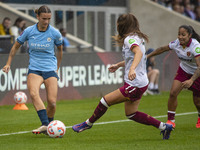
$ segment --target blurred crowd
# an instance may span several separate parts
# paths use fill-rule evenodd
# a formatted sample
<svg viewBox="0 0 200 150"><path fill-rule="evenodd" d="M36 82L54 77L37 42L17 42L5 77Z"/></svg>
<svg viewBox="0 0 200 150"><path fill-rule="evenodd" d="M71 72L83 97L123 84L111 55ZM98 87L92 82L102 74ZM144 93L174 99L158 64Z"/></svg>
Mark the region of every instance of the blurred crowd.
<svg viewBox="0 0 200 150"><path fill-rule="evenodd" d="M9 17L5 17L2 22L2 24L0 24L0 35L10 35L15 36L16 39L23 31L26 27L26 21L22 18L20 17L16 19L13 25L12 26L12 21Z"/></svg>
<svg viewBox="0 0 200 150"><path fill-rule="evenodd" d="M14 44L14 42L21 33L22 35L22 33L26 27L26 22L24 18L18 17L12 24L12 20L8 17L5 17L0 25L0 37L2 36L4 37L0 38L0 53L4 52L3 51L3 47L4 47L9 44L8 43L2 42L5 37L3 36L7 35L12 36L10 41L10 45ZM63 37L63 51L67 51L67 47L71 46L70 45L69 41L66 37L67 32L65 28L61 28L60 31ZM23 44L20 51L22 53L26 52L27 47L28 47L27 43ZM12 38L13 37L15 38Z"/></svg>
<svg viewBox="0 0 200 150"><path fill-rule="evenodd" d="M15 19L13 24L13 22L9 17L5 17L0 25L0 53L9 53L10 50L15 41L19 35L23 32L26 27L26 22L23 18L19 17ZM27 46L26 42L20 49L21 54L22 53L26 52Z"/></svg>
<svg viewBox="0 0 200 150"><path fill-rule="evenodd" d="M192 19L200 22L200 0L151 0L158 3L166 7L171 10L176 11L176 12L188 17Z"/></svg>

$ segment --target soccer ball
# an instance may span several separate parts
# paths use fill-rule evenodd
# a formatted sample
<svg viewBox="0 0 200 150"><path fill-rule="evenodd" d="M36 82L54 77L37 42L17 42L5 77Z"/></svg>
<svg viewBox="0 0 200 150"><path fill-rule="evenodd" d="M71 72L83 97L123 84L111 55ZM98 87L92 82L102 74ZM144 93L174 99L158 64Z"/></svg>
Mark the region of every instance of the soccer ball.
<svg viewBox="0 0 200 150"><path fill-rule="evenodd" d="M15 103L20 104L28 102L27 101L27 97L25 93L20 91L16 93L15 92L14 99Z"/></svg>
<svg viewBox="0 0 200 150"><path fill-rule="evenodd" d="M50 137L55 138L62 138L64 135L66 131L66 127L65 127L64 123L58 120L53 120L55 121L51 121L48 126L47 128L47 132Z"/></svg>

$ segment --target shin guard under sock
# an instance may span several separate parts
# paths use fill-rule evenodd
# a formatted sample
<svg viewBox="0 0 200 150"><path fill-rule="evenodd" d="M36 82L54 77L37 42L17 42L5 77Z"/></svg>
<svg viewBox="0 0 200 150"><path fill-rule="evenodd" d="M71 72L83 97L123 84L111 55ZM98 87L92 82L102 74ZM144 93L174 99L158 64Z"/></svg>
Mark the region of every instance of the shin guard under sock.
<svg viewBox="0 0 200 150"><path fill-rule="evenodd" d="M168 111L168 120L170 120L174 122L175 120L175 112L173 111Z"/></svg>
<svg viewBox="0 0 200 150"><path fill-rule="evenodd" d="M103 116L103 114L107 111L108 107L108 106L104 98L103 97L100 101L93 114L89 119L89 122L92 123L93 123L97 120L102 116Z"/></svg>
<svg viewBox="0 0 200 150"><path fill-rule="evenodd" d="M154 127L159 128L161 122L158 120L154 118L149 115L142 112L137 111L137 112L134 113L134 114L127 116L128 119L133 120L137 122L142 124L156 126Z"/></svg>
<svg viewBox="0 0 200 150"><path fill-rule="evenodd" d="M37 113L39 117L42 124L42 125L46 125L46 127L49 123L47 114L46 109L42 109L42 110L37 111Z"/></svg>

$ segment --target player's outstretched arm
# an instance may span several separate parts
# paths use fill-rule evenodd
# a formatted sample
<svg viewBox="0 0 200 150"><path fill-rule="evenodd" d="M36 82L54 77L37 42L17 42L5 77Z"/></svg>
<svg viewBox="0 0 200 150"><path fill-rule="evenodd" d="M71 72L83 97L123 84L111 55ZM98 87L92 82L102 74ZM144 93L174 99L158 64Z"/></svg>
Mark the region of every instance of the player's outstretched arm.
<svg viewBox="0 0 200 150"><path fill-rule="evenodd" d="M147 55L147 58L149 58L153 56L155 56L170 50L169 46L167 45L168 46L163 46L158 48L151 53Z"/></svg>
<svg viewBox="0 0 200 150"><path fill-rule="evenodd" d="M11 64L12 60L15 55L17 51L21 45L16 41L14 45L13 45L9 54L9 56L6 64L3 68L2 70L7 73L8 73L8 72L10 69Z"/></svg>
<svg viewBox="0 0 200 150"><path fill-rule="evenodd" d="M125 61L120 61L122 62L119 62L115 64L113 64L108 68L110 72L115 72L118 68L126 66L125 65Z"/></svg>

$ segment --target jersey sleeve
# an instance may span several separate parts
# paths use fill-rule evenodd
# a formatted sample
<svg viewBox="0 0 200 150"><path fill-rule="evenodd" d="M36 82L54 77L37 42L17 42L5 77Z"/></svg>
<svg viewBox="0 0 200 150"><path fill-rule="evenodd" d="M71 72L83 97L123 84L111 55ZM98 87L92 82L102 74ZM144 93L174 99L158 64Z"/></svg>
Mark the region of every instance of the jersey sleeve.
<svg viewBox="0 0 200 150"><path fill-rule="evenodd" d="M124 42L125 46L126 46L130 49L132 49L132 47L137 46L139 46L139 42L137 38L133 36L129 36L131 37L127 37Z"/></svg>
<svg viewBox="0 0 200 150"><path fill-rule="evenodd" d="M63 41L61 33L57 30L56 34L55 35L55 39L54 44L57 46L59 46L63 44Z"/></svg>
<svg viewBox="0 0 200 150"><path fill-rule="evenodd" d="M24 42L28 40L29 29L31 28L26 28L17 39L17 42L21 44L21 45L25 43Z"/></svg>
<svg viewBox="0 0 200 150"><path fill-rule="evenodd" d="M196 45L195 45L192 51L193 55L195 56L193 57L196 57L200 56L200 44Z"/></svg>
<svg viewBox="0 0 200 150"><path fill-rule="evenodd" d="M176 40L169 43L169 45L168 45L171 50L173 50L177 44L178 40L177 42L178 39L176 39Z"/></svg>

